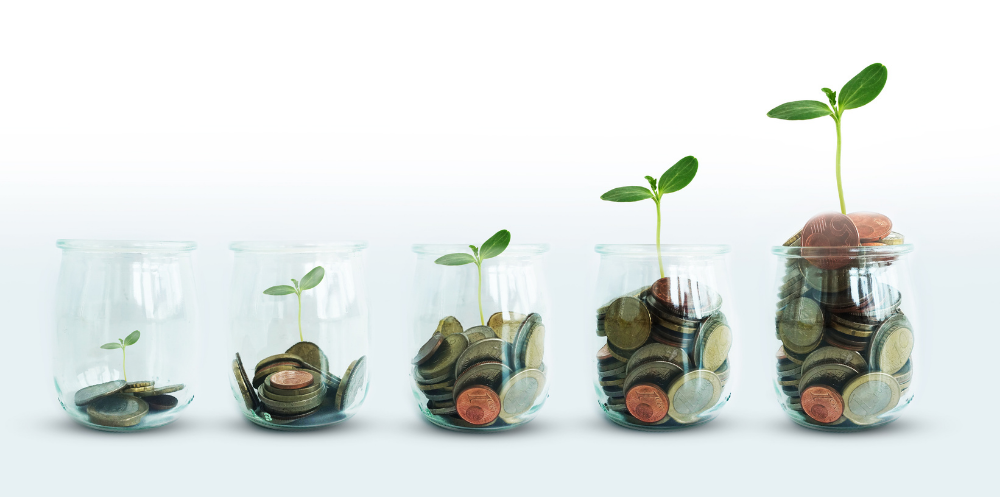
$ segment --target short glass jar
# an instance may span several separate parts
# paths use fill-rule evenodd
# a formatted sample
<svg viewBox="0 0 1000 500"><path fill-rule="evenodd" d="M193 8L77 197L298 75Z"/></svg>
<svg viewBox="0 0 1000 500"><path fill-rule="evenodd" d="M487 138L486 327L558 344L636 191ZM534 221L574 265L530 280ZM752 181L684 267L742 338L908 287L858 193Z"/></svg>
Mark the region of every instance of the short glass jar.
<svg viewBox="0 0 1000 500"><path fill-rule="evenodd" d="M63 251L56 298L56 323L53 365L55 386L61 406L78 422L94 429L123 432L154 428L173 422L193 399L199 344L195 284L192 259L196 244L191 242L58 240L56 245Z"/></svg>
<svg viewBox="0 0 1000 500"><path fill-rule="evenodd" d="M366 397L368 382L367 362L369 319L364 278L364 243L235 242L230 247L235 253L230 300L230 350L235 353L230 366L230 386L241 412L252 422L271 429L292 430L322 427L346 420L356 413Z"/></svg>
<svg viewBox="0 0 1000 500"><path fill-rule="evenodd" d="M603 245L594 248L600 255L597 289L596 339L593 348L597 352L593 378L598 401L606 416L615 423L632 429L652 431L675 430L705 423L715 418L730 396L731 350L734 340L732 326L735 320L729 287L728 245L662 245L659 250L655 245Z"/></svg>
<svg viewBox="0 0 1000 500"><path fill-rule="evenodd" d="M913 294L906 257L914 249L911 244L885 246L825 247L777 246L771 251L776 257L776 281L777 297L775 330L777 354L774 387L781 406L796 423L812 429L843 432L869 429L894 421L915 395L913 363L915 339Z"/></svg>
<svg viewBox="0 0 1000 500"><path fill-rule="evenodd" d="M435 425L454 430L486 432L511 429L529 422L541 408L547 396L550 356L546 348L546 328L543 322L549 315L548 298L542 258L549 246L540 245L510 245L500 256L483 261L481 274L475 265L449 266L435 264L435 259L449 253L468 252L468 247L460 245L414 245L413 250L417 255L411 351L415 355L408 369L412 392L424 417Z"/></svg>

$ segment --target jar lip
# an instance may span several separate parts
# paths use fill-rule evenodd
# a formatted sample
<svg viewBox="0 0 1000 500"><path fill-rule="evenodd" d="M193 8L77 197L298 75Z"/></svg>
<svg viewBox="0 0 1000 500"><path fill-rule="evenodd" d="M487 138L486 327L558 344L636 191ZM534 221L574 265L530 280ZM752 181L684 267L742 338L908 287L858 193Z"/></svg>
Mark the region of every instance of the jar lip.
<svg viewBox="0 0 1000 500"><path fill-rule="evenodd" d="M145 240L101 240L79 239L57 239L56 246L61 249L66 250L97 252L136 253L153 253L188 252L197 249L197 243L193 241L167 241Z"/></svg>
<svg viewBox="0 0 1000 500"><path fill-rule="evenodd" d="M670 256L700 256L723 255L731 253L731 246L727 244L669 244L660 246L660 254ZM656 244L597 244L594 251L603 255L630 255L653 256L657 255Z"/></svg>
<svg viewBox="0 0 1000 500"><path fill-rule="evenodd" d="M898 245L872 246L842 247L812 247L790 246L776 246L772 247L772 253L775 255L788 258L797 258L814 257L828 255L842 257L892 256L897 256L911 253L914 249L914 244L900 244ZM803 249L808 249L804 256Z"/></svg>
<svg viewBox="0 0 1000 500"><path fill-rule="evenodd" d="M458 244L415 244L411 247L413 252L418 254L441 255L452 253L470 253L471 251L468 245ZM540 255L548 251L550 248L548 244L541 243L539 244L514 244L507 247L501 256L527 256Z"/></svg>
<svg viewBox="0 0 1000 500"><path fill-rule="evenodd" d="M368 247L367 242L363 241L235 241L230 243L229 248L235 252L264 253L314 253L318 252L337 253L352 253L362 251Z"/></svg>

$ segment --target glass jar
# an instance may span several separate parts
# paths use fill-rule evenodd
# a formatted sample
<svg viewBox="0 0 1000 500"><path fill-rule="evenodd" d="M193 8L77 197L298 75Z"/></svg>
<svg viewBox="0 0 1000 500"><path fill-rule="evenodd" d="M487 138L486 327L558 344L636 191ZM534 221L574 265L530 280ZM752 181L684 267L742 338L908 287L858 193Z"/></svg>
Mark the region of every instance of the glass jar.
<svg viewBox="0 0 1000 500"><path fill-rule="evenodd" d="M480 286L476 265L448 266L434 264L435 259L449 253L468 252L468 247L461 245L415 245L412 250L417 254L413 324L410 346L414 356L408 369L412 392L424 417L435 425L454 430L489 432L514 428L530 421L547 399L550 354L546 350L546 328L544 322L549 313L542 257L549 246L540 245L510 245L500 256L483 261Z"/></svg>
<svg viewBox="0 0 1000 500"><path fill-rule="evenodd" d="M56 245L63 251L56 298L56 323L53 365L56 392L61 405L77 422L95 429L124 432L155 428L172 422L193 400L199 345L195 285L192 258L196 243L190 242L58 240Z"/></svg>
<svg viewBox="0 0 1000 500"><path fill-rule="evenodd" d="M369 319L364 280L364 243L233 242L230 248L235 252L230 303L230 350L235 353L230 363L230 386L239 408L249 420L264 427L286 430L314 428L338 423L353 416L362 405L367 393L368 379L366 356L368 349Z"/></svg>
<svg viewBox="0 0 1000 500"><path fill-rule="evenodd" d="M606 416L619 425L638 430L675 430L705 423L715 418L730 396L732 356L734 314L729 287L728 245L661 245L659 256L655 245L603 245L594 248L600 255L596 300L596 361L593 378L598 401Z"/></svg>
<svg viewBox="0 0 1000 500"><path fill-rule="evenodd" d="M913 250L912 244L882 246L832 247L777 246L772 251L777 258L776 275L777 300L775 329L777 356L774 387L782 408L797 423L808 428L831 431L854 431L877 427L895 420L913 398L913 357L915 340L913 295L905 256Z"/></svg>

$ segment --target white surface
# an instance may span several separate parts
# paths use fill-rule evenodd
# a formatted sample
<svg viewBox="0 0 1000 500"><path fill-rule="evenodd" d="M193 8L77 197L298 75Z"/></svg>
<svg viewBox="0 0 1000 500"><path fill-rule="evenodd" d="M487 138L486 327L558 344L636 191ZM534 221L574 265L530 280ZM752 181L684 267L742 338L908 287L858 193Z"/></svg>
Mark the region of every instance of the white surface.
<svg viewBox="0 0 1000 500"><path fill-rule="evenodd" d="M19 2L0 5L0 263L5 402L0 410L0 494L313 495L604 494L629 495L824 494L918 495L999 494L993 475L999 406L991 392L996 377L997 215L996 10L992 3L905 4L711 4L551 2L254 3ZM767 109L793 99L824 99L819 87L838 88L867 64L886 63L889 83L876 102L844 115L844 178L848 209L883 211L918 249L913 257L922 325L917 401L899 421L878 431L842 436L800 430L781 414L770 388L771 245L780 243L815 212L837 209L833 172L834 128L828 119L794 123L766 119ZM665 198L665 243L731 243L741 357L733 400L715 423L681 433L651 434L626 431L602 419L590 385L594 243L651 242L653 204L613 205L597 199L606 188L642 183L688 153L701 159L701 171L690 188ZM49 379L54 284L58 267L57 238L197 239L203 349L199 395L180 420L166 428L136 435L99 434L74 424L57 405ZM548 242L553 315L547 322L555 358L550 400L534 422L514 432L488 436L452 434L422 423L407 390L405 329L413 259L407 247L413 242L479 242L503 226L519 242ZM292 434L260 430L240 417L226 385L230 241L251 239L364 239L371 243L368 272L372 309L371 393L354 420L319 432Z"/></svg>

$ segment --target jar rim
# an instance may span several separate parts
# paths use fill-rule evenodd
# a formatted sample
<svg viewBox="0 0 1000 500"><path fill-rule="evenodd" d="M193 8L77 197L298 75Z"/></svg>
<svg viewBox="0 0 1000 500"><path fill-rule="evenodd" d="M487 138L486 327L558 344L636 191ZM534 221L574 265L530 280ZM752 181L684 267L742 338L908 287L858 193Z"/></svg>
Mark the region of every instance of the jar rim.
<svg viewBox="0 0 1000 500"><path fill-rule="evenodd" d="M193 241L168 241L146 240L102 240L80 239L57 239L56 246L61 249L66 250L97 252L138 253L153 253L188 252L197 249L197 243Z"/></svg>
<svg viewBox="0 0 1000 500"><path fill-rule="evenodd" d="M230 243L229 248L235 252L264 253L314 253L318 252L337 253L352 253L362 251L368 247L367 242L363 241L235 241Z"/></svg>
<svg viewBox="0 0 1000 500"><path fill-rule="evenodd" d="M660 246L660 254L667 256L699 256L724 255L731 252L731 246L727 244L669 244ZM594 251L603 255L657 255L656 244L597 244Z"/></svg>
<svg viewBox="0 0 1000 500"><path fill-rule="evenodd" d="M900 244L898 245L872 246L842 247L812 247L790 246L776 246L772 247L772 253L775 255L788 258L794 258L817 257L827 255L841 257L897 256L904 255L910 253L914 250L914 244ZM808 249L807 255L803 255L803 249Z"/></svg>
<svg viewBox="0 0 1000 500"><path fill-rule="evenodd" d="M468 245L458 244L415 244L411 247L413 252L418 254L443 255L450 253L467 253L471 250ZM548 251L550 247L548 244L541 243L539 244L517 244L509 245L501 256L525 256L540 255Z"/></svg>

